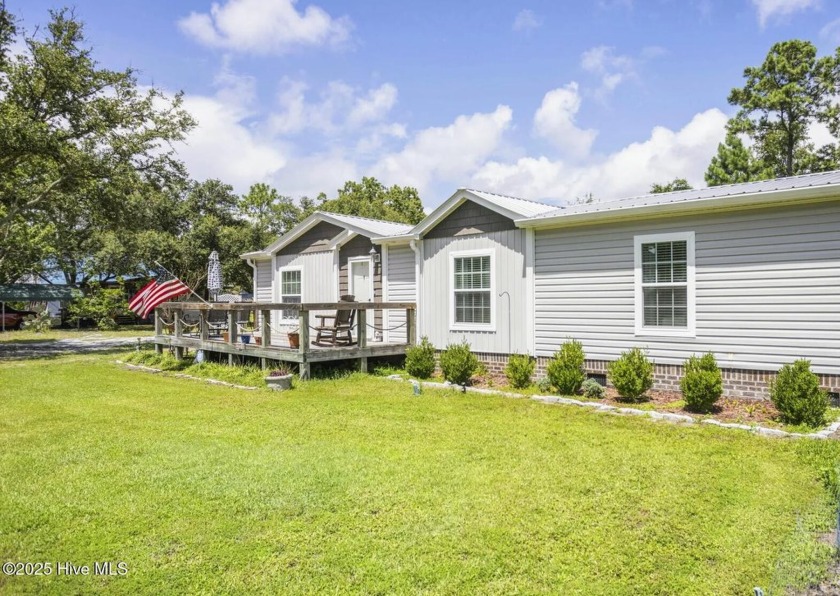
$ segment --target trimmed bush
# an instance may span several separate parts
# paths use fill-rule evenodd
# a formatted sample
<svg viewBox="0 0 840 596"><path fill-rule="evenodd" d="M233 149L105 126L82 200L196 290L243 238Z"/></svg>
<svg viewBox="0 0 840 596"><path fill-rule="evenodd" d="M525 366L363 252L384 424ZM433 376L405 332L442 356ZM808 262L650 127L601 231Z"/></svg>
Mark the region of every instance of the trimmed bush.
<svg viewBox="0 0 840 596"><path fill-rule="evenodd" d="M430 378L434 373L436 364L435 359L435 349L426 336L423 336L419 345L410 346L406 351L405 369L408 374L415 377L425 379Z"/></svg>
<svg viewBox="0 0 840 596"><path fill-rule="evenodd" d="M599 399L605 397L606 391L604 387L595 379L589 378L584 381L582 385L582 392L585 397Z"/></svg>
<svg viewBox="0 0 840 596"><path fill-rule="evenodd" d="M538 390L542 393L548 393L552 391L552 386L550 381L547 377L543 376L537 380L537 386Z"/></svg>
<svg viewBox="0 0 840 596"><path fill-rule="evenodd" d="M688 410L703 413L709 412L722 394L722 374L712 353L708 353L700 357L693 355L685 361L684 366L685 373L680 382L680 387Z"/></svg>
<svg viewBox="0 0 840 596"><path fill-rule="evenodd" d="M609 379L618 392L620 397L633 401L637 400L652 387L654 366L647 358L644 352L637 347L622 353L618 360L610 363L608 367L608 373Z"/></svg>
<svg viewBox="0 0 840 596"><path fill-rule="evenodd" d="M509 357L508 363L505 369L505 374L508 379L511 387L521 389L531 386L531 378L535 369L535 362L528 354L514 354Z"/></svg>
<svg viewBox="0 0 840 596"><path fill-rule="evenodd" d="M22 329L36 333L42 333L48 331L52 328L52 320L48 310L44 309L39 312L35 315L30 315L26 317L22 324Z"/></svg>
<svg viewBox="0 0 840 596"><path fill-rule="evenodd" d="M449 344L440 356L440 366L445 379L452 383L459 385L466 385L474 374L479 370L479 362L475 355L471 352L470 344L465 341L459 344Z"/></svg>
<svg viewBox="0 0 840 596"><path fill-rule="evenodd" d="M572 338L563 343L547 366L546 372L549 380L559 393L566 395L576 394L580 389L585 379L584 365L585 355L581 343Z"/></svg>
<svg viewBox="0 0 840 596"><path fill-rule="evenodd" d="M825 414L829 404L828 394L819 387L819 377L810 370L810 360L800 359L791 364L783 366L775 380L770 383L770 394L772 402L779 412L783 422L791 424L804 424L811 427L821 426L825 421Z"/></svg>

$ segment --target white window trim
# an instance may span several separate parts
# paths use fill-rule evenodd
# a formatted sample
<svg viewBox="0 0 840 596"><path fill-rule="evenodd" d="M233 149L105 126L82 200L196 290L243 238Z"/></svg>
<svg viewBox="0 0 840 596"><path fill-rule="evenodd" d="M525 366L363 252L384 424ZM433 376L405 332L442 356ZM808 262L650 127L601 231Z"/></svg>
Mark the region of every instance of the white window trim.
<svg viewBox="0 0 840 596"><path fill-rule="evenodd" d="M449 331L473 331L496 332L496 286L495 249L482 249L480 250L459 251L450 253L448 282L449 320ZM490 308L491 321L489 324L455 323L455 290L454 285L455 259L465 257L475 257L478 256L490 256L490 295L491 299Z"/></svg>
<svg viewBox="0 0 840 596"><path fill-rule="evenodd" d="M372 258L368 256L364 257L349 257L347 263L348 294L355 296L356 293L353 284L352 267L352 263L357 262L367 262L369 269L369 290L370 302L375 302L374 285L374 263Z"/></svg>
<svg viewBox="0 0 840 596"><path fill-rule="evenodd" d="M670 233L634 236L634 263L635 335L640 336L663 337L696 337L696 294L695 271L695 231ZM644 299L642 281L642 270L641 247L643 243L685 241L687 253L687 324L686 328L670 327L650 327L644 326Z"/></svg>
<svg viewBox="0 0 840 596"><path fill-rule="evenodd" d="M278 268L279 277L279 281L277 285L278 297L279 302L283 303L283 272L299 271L301 280L301 292L300 296L302 304L304 301L304 283L303 266L287 266ZM287 318L282 315L283 311L281 309L280 314L281 321L288 322L293 321L297 321L297 317Z"/></svg>

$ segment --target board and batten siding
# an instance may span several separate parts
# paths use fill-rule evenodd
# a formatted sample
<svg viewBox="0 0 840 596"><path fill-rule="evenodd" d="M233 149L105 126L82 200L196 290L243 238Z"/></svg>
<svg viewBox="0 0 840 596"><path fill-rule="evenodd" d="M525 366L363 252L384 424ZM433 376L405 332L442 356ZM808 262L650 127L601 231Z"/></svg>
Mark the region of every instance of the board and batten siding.
<svg viewBox="0 0 840 596"><path fill-rule="evenodd" d="M426 335L436 348L443 349L450 343L456 343L466 339L474 352L499 353L524 353L528 351L528 330L525 322L525 309L531 308L528 299L527 278L525 266L526 230L514 229L483 234L426 238L422 241L423 259L421 271L422 280L419 306L420 335ZM496 331L480 331L450 330L450 311L453 300L452 287L454 282L450 274L450 255L454 252L479 250L492 249L494 253L494 290L495 309L492 315ZM510 297L504 296L497 295L506 291Z"/></svg>
<svg viewBox="0 0 840 596"><path fill-rule="evenodd" d="M274 260L275 268L273 290L273 300L277 302L281 301L281 270L288 267L300 267L302 271L302 302L334 302L337 298L337 282L334 267L334 251L322 251L299 254L277 255ZM281 311L272 311L272 326L276 328L298 328L298 320L281 321ZM313 314L334 314L331 312L314 311L310 316L310 326L318 324ZM283 337L278 339L273 337L272 342L284 346L287 342L287 338Z"/></svg>
<svg viewBox="0 0 840 596"><path fill-rule="evenodd" d="M254 302L271 302L273 297L272 286L272 263L270 259L260 260L254 262Z"/></svg>
<svg viewBox="0 0 840 596"><path fill-rule="evenodd" d="M840 202L827 203L615 224L535 231L535 344L537 355L550 357L569 336L582 342L589 360L614 360L623 351L635 346L646 348L655 363L680 364L690 355L713 351L721 367L773 371L797 358L809 358L816 373L840 374ZM634 236L689 231L695 232L696 338L635 336L634 283Z"/></svg>
<svg viewBox="0 0 840 596"><path fill-rule="evenodd" d="M416 302L415 252L407 245L402 246L388 246L387 251L387 267L386 278L387 302ZM391 310L387 312L385 327L390 328L399 327L388 332L388 340L392 342L405 342L407 337L406 320L406 314L404 310Z"/></svg>

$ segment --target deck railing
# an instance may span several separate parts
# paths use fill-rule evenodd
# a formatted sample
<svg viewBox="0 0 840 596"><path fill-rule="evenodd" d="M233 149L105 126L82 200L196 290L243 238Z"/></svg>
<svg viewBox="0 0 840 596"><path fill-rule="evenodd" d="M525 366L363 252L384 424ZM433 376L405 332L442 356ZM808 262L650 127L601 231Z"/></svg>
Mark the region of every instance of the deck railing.
<svg viewBox="0 0 840 596"><path fill-rule="evenodd" d="M160 305L155 312L156 349L160 352L166 344L175 349L176 357L182 358L185 347L228 353L231 363L236 354L260 357L265 368L267 360L282 360L300 363L301 376L309 376L309 362L358 358L363 371L367 369L367 356L390 355L415 343L416 335L415 302L342 302L320 303L226 303L170 302ZM312 327L310 315L314 312L330 312L356 310L354 344L312 348L310 340ZM405 328L405 342L389 342L387 346L369 346L367 334L368 322L376 320L367 313L371 311L405 311L405 321L398 326ZM300 345L295 349L272 345L272 333L276 328L272 321L273 313L296 312ZM240 341L239 325L242 319L255 321L257 331L261 339L261 346L244 347ZM223 341L211 341L211 331L217 327L212 319L218 319L217 313L222 313L222 319L226 322L227 334ZM189 328L197 328L197 333L186 334L184 316L188 312L198 314L197 322L188 324ZM284 317L278 323L288 327L291 319ZM171 330L171 334L164 333L167 327Z"/></svg>

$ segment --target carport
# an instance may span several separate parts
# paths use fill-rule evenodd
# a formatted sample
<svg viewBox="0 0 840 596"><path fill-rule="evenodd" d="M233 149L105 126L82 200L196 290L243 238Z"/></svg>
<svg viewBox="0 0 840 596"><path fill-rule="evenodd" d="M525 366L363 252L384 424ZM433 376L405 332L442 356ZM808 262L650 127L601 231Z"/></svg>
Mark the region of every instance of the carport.
<svg viewBox="0 0 840 596"><path fill-rule="evenodd" d="M0 318L2 325L1 329L5 332L5 315L7 302L66 302L82 295L81 291L69 285L57 284L46 284L17 283L13 284L0 284L0 307L2 314Z"/></svg>

